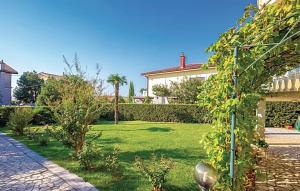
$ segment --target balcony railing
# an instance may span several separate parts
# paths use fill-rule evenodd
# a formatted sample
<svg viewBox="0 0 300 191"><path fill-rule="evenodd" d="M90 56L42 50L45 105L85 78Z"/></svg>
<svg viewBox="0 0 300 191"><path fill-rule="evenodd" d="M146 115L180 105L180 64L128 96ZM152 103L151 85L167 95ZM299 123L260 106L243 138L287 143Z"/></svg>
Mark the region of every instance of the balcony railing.
<svg viewBox="0 0 300 191"><path fill-rule="evenodd" d="M300 91L300 68L298 68L294 70L289 72L285 75L284 76L276 77L273 78L273 82L270 90L272 91L270 92L291 92Z"/></svg>

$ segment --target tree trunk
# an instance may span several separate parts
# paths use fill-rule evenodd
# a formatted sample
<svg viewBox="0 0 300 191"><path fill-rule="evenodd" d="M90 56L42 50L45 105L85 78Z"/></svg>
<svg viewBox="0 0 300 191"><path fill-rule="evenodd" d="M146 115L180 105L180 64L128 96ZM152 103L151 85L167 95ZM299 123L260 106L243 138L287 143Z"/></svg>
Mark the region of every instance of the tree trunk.
<svg viewBox="0 0 300 191"><path fill-rule="evenodd" d="M118 124L119 118L119 104L118 106L119 102L119 83L118 81L115 85L115 124Z"/></svg>

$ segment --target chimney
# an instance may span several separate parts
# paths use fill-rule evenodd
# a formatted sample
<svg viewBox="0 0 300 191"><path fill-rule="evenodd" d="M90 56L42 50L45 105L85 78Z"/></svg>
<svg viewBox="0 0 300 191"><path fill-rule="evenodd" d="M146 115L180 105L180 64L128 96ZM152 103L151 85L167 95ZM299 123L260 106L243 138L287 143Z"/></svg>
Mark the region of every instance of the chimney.
<svg viewBox="0 0 300 191"><path fill-rule="evenodd" d="M185 58L186 58L183 51L182 53L181 51L180 60L180 67L181 69L185 68Z"/></svg>

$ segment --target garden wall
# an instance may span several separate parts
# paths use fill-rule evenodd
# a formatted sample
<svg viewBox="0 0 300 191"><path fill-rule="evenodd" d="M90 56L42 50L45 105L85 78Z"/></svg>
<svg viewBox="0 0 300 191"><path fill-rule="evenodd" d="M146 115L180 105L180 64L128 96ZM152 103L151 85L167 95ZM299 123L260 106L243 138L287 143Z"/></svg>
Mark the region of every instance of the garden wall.
<svg viewBox="0 0 300 191"><path fill-rule="evenodd" d="M266 105L266 124L265 122L266 127L284 127L287 125L294 125L297 119L300 114L300 102L267 102Z"/></svg>

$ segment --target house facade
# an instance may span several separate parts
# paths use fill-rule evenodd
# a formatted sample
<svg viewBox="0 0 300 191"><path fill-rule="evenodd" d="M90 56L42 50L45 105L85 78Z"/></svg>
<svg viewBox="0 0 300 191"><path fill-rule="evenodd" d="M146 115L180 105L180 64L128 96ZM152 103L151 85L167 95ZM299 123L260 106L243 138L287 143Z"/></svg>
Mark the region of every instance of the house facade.
<svg viewBox="0 0 300 191"><path fill-rule="evenodd" d="M180 58L179 65L175 67L157 70L143 73L141 74L147 78L147 91L142 95L148 96L153 98L154 103L166 103L166 99L165 101L164 98L159 98L154 95L152 89L154 85L165 85L169 87L170 87L172 81L173 82L180 82L185 79L195 78L199 78L205 80L207 80L210 75L216 74L217 70L213 67L210 67L206 69L202 68L203 63L186 64L186 57L183 52L182 54L181 52ZM159 99L163 99L164 100L159 100Z"/></svg>
<svg viewBox="0 0 300 191"><path fill-rule="evenodd" d="M39 78L44 80L45 81L46 81L50 78L58 80L62 78L62 76L54 74L52 74L44 72L40 72L39 74L38 72L38 76Z"/></svg>
<svg viewBox="0 0 300 191"><path fill-rule="evenodd" d="M11 82L11 78L12 74L18 74L18 72L5 63L3 61L0 61L0 105L11 105L11 98L12 100L11 91L12 87Z"/></svg>

